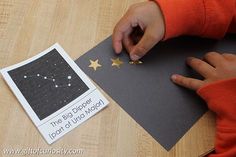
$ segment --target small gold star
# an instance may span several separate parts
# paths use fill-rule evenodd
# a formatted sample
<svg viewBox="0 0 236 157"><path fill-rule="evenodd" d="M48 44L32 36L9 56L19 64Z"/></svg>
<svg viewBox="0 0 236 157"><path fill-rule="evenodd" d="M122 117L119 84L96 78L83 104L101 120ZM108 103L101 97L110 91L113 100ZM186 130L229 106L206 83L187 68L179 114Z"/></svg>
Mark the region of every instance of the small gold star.
<svg viewBox="0 0 236 157"><path fill-rule="evenodd" d="M98 59L94 61L92 60L90 60L90 64L89 67L94 69L95 72L99 66L100 67L103 66L98 63Z"/></svg>
<svg viewBox="0 0 236 157"><path fill-rule="evenodd" d="M133 64L137 65L138 64L142 64L143 62L139 60L135 61L130 61L129 64Z"/></svg>
<svg viewBox="0 0 236 157"><path fill-rule="evenodd" d="M116 66L116 67L120 68L120 65L124 63L118 58L116 59L111 59L112 63L112 66Z"/></svg>

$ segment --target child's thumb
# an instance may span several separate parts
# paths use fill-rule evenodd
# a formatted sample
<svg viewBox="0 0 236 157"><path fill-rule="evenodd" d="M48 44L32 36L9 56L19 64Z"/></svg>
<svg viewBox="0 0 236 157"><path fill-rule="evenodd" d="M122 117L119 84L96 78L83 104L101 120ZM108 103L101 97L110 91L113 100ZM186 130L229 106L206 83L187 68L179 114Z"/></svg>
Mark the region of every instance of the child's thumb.
<svg viewBox="0 0 236 157"><path fill-rule="evenodd" d="M160 39L154 35L153 35L147 30L146 30L143 36L139 42L134 46L132 51L130 52L130 56L131 60L135 60L134 61L138 60L144 56Z"/></svg>

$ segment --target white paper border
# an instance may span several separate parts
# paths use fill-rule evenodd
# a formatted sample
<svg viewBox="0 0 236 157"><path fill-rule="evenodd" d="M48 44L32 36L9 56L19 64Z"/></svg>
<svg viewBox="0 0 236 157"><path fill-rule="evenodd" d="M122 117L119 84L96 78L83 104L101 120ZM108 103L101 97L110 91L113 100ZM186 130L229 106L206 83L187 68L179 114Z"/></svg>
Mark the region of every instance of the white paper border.
<svg viewBox="0 0 236 157"><path fill-rule="evenodd" d="M87 76L76 64L58 43L56 43L47 49L36 55L31 58L11 66L5 68L0 71L2 74L5 80L19 101L36 126L37 127L44 123L48 121L65 110L67 108L68 108L76 102L85 96L96 88L92 83ZM75 72L89 88L89 90L84 93L68 104L55 112L42 120L40 120L27 101L10 76L7 71L10 71L14 69L22 66L34 61L39 58L45 55L54 49L56 49L58 52L71 67Z"/></svg>

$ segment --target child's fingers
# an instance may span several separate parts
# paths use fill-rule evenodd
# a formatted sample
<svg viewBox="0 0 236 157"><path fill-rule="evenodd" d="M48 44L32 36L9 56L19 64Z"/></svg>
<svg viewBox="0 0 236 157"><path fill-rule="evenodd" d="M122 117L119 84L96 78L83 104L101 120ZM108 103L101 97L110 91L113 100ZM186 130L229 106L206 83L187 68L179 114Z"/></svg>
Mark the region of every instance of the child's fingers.
<svg viewBox="0 0 236 157"><path fill-rule="evenodd" d="M222 55L225 59L230 60L236 60L236 55L234 54L227 53L223 53Z"/></svg>
<svg viewBox="0 0 236 157"><path fill-rule="evenodd" d="M199 58L189 57L187 60L187 64L200 74L204 77L207 78L215 73L215 68L210 65L202 60L198 59Z"/></svg>
<svg viewBox="0 0 236 157"><path fill-rule="evenodd" d="M175 83L186 88L194 90L198 90L203 84L204 82L201 80L199 80L195 79L182 76L182 75L175 74L171 76L171 80Z"/></svg>
<svg viewBox="0 0 236 157"><path fill-rule="evenodd" d="M133 60L138 60L144 56L156 43L160 41L159 37L152 32L149 28L147 28L144 33L144 34L138 43L135 45L130 53L130 58Z"/></svg>
<svg viewBox="0 0 236 157"><path fill-rule="evenodd" d="M129 54L132 50L134 45L133 46L133 41L132 40L128 34L126 34L125 36L124 34L123 44L125 47L125 48L128 52Z"/></svg>
<svg viewBox="0 0 236 157"><path fill-rule="evenodd" d="M211 52L207 53L204 57L204 61L205 60L210 64L215 67L220 64L225 60L223 56L220 54L216 52Z"/></svg>
<svg viewBox="0 0 236 157"><path fill-rule="evenodd" d="M112 44L114 49L116 53L120 53L122 49L122 45L123 33L118 29L114 29L114 31L112 35Z"/></svg>
<svg viewBox="0 0 236 157"><path fill-rule="evenodd" d="M122 50L122 41L124 37L124 34L130 34L132 31L132 26L130 18L129 18L126 16L124 16L117 24L114 29L113 32L112 36L112 40L113 48L114 48L116 53L120 53Z"/></svg>

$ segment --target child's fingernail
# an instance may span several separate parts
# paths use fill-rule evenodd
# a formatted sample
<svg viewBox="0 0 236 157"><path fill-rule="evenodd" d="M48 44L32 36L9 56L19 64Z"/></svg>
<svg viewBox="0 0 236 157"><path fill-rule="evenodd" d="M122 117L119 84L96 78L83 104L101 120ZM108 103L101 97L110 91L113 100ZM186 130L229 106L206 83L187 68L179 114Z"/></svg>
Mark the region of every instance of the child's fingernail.
<svg viewBox="0 0 236 157"><path fill-rule="evenodd" d="M187 60L187 62L189 62L193 60L195 58L193 57L188 57Z"/></svg>
<svg viewBox="0 0 236 157"><path fill-rule="evenodd" d="M177 75L175 74L174 73L171 77L171 78L173 81L177 79Z"/></svg>
<svg viewBox="0 0 236 157"><path fill-rule="evenodd" d="M131 55L131 57L130 55L131 59L135 61L140 59L140 56L136 55Z"/></svg>

